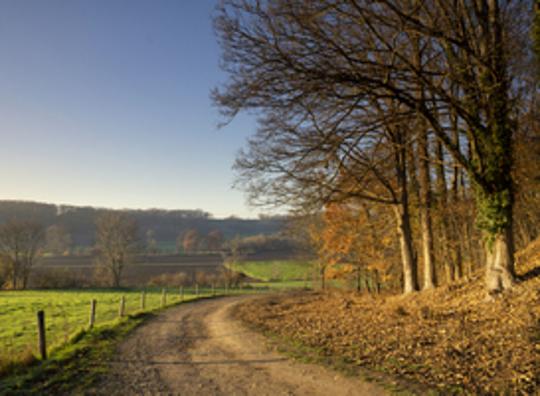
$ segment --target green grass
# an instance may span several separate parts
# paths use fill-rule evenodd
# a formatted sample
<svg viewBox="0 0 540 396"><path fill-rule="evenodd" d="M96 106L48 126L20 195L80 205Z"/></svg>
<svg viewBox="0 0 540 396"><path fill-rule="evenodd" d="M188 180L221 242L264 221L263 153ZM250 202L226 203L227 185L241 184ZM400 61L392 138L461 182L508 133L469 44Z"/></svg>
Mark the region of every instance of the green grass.
<svg viewBox="0 0 540 396"><path fill-rule="evenodd" d="M53 350L48 360L44 361L35 361L28 364L13 365L12 369L6 377L0 377L0 394L32 395L37 394L82 394L90 387L98 382L101 376L107 372L108 362L114 353L117 343L126 337L130 331L148 319L155 316L151 313L145 312L118 319L98 326L91 330L82 330L72 336L69 342Z"/></svg>
<svg viewBox="0 0 540 396"><path fill-rule="evenodd" d="M300 260L274 260L270 261L244 261L226 265L234 271L240 272L252 278L267 282L274 281L280 281L284 282L291 281L302 281L306 279L312 279L313 275L316 270L316 264L314 261Z"/></svg>
<svg viewBox="0 0 540 396"><path fill-rule="evenodd" d="M279 290L302 289L316 289L320 287L320 282L318 279L318 272L317 263L312 260L294 260L251 261L244 261L225 264L230 269L242 273L249 277L258 280L250 283L251 287L255 289ZM326 283L328 287L342 289L346 289L350 288L347 281L343 279L327 279Z"/></svg>
<svg viewBox="0 0 540 396"><path fill-rule="evenodd" d="M96 326L112 322L118 317L120 297L125 295L126 301L125 314L134 314L140 312L140 303L141 291L130 289L123 290L93 289L86 290L44 291L0 291L0 356L8 357L15 361L19 355L31 353L37 355L37 326L36 311L45 310L46 332L48 350L51 350L69 341L72 336L88 326L91 299L97 299ZM161 289L147 290L146 297L146 310L158 308L161 304ZM167 304L178 302L180 298L177 290L169 289L167 297ZM194 294L186 291L185 300L194 299Z"/></svg>

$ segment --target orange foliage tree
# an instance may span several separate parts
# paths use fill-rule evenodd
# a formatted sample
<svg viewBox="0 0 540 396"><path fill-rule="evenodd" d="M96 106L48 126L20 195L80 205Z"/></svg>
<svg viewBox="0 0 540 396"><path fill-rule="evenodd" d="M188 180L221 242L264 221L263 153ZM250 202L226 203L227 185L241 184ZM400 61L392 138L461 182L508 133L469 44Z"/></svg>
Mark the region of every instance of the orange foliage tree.
<svg viewBox="0 0 540 396"><path fill-rule="evenodd" d="M362 204L352 203L333 203L326 206L318 222L313 222L310 227L309 233L319 258L319 272L321 279L321 286L325 288L325 279L331 275L341 275L353 273L356 275L356 288L360 291L362 274L368 289L368 277L372 287L379 291L379 282L386 279L392 260L387 259L394 253L393 244L394 238L391 230L385 225L390 223L386 217L383 209L376 206L368 207Z"/></svg>

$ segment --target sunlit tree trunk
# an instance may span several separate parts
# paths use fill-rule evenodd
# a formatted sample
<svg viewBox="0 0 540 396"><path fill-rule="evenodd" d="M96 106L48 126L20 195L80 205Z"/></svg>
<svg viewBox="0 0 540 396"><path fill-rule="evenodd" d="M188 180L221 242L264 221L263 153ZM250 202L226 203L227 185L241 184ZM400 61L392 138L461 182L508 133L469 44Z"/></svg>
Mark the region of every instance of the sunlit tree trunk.
<svg viewBox="0 0 540 396"><path fill-rule="evenodd" d="M488 120L488 131L476 134L479 138L474 151L474 160L480 167L482 174L481 180L475 184L475 195L479 212L479 222L485 236L486 244L486 281L487 291L492 294L512 287L515 279L514 266L514 247L512 231L513 212L512 159L512 124L509 117L508 79L506 73L506 60L503 45L502 20L497 0L488 0L488 16L489 26L484 29L486 39L481 44L488 66L482 75L490 104L486 116Z"/></svg>
<svg viewBox="0 0 540 396"><path fill-rule="evenodd" d="M403 270L403 293L409 293L418 290L416 263L414 259L412 239L411 236L410 220L408 210L404 205L401 204L394 207L395 216L396 216L397 229L400 245Z"/></svg>
<svg viewBox="0 0 540 396"><path fill-rule="evenodd" d="M409 204L406 167L406 150L402 147L396 150L396 171L397 179L400 191L399 203L393 206L396 220L397 230L400 246L403 272L403 290L404 294L419 290L416 262L414 256L412 236L412 232L410 224Z"/></svg>
<svg viewBox="0 0 540 396"><path fill-rule="evenodd" d="M419 160L420 202L420 216L423 258L423 289L430 289L436 286L436 282L435 267L433 251L433 236L431 210L432 210L430 170L429 161L429 143L426 129L423 127L419 134L419 142L418 146Z"/></svg>

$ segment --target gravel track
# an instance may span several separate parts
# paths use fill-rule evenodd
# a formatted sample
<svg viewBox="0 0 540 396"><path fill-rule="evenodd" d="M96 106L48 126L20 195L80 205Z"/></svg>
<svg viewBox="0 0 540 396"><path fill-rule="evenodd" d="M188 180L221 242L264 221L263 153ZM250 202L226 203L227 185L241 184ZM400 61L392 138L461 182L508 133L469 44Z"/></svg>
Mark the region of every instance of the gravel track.
<svg viewBox="0 0 540 396"><path fill-rule="evenodd" d="M269 349L263 336L248 329L232 318L231 311L236 304L253 297L242 296L207 300L184 304L167 310L137 329L119 346L114 359L110 364L110 369L103 382L96 389L89 390L88 394L105 395L288 395L385 395L386 393L376 385L347 377L320 366L295 362Z"/></svg>

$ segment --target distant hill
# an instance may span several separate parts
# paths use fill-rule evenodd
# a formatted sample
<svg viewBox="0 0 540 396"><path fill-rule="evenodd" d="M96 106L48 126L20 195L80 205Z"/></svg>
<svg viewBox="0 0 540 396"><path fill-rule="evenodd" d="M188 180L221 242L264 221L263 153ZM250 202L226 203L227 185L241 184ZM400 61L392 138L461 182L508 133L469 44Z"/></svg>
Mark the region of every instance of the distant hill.
<svg viewBox="0 0 540 396"><path fill-rule="evenodd" d="M162 246L168 246L172 249L178 236L183 234L189 230L195 229L200 235L205 235L214 230L219 230L223 235L224 239L231 239L237 236L242 237L261 234L265 235L274 234L280 231L284 224L284 217L266 217L259 219L243 219L234 217L222 219L214 219L210 213L199 210L165 210L159 209L137 210L126 209L121 211L129 214L138 222L141 238L143 240L148 231L152 231L155 239ZM46 227L53 225L61 225L69 232L73 245L86 247L94 245L95 233L95 221L99 214L109 209L101 208L51 204L27 201L0 200L0 224L12 218L38 221Z"/></svg>

